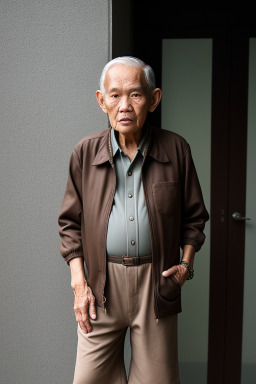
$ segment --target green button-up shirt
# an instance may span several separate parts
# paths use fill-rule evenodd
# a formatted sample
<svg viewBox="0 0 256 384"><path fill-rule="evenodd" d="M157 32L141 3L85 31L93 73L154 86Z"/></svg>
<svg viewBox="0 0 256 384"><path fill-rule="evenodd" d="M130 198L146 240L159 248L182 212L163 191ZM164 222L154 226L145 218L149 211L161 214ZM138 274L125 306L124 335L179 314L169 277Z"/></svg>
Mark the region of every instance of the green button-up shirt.
<svg viewBox="0 0 256 384"><path fill-rule="evenodd" d="M129 158L122 150L119 145L118 136L120 134L111 127L111 143L113 151L113 157L117 180L115 195L109 219L107 237L107 252L112 255L142 256L151 254L151 240L147 209L145 201L143 186L141 178L141 167L143 160L144 153L147 142L147 131L142 137L135 155L131 162Z"/></svg>

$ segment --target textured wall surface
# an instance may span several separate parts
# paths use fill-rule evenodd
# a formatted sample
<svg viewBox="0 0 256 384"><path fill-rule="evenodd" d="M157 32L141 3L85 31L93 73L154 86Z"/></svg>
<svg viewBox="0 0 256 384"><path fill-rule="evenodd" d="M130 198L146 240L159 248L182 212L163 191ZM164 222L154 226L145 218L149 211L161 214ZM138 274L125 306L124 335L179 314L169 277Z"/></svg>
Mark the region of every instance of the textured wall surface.
<svg viewBox="0 0 256 384"><path fill-rule="evenodd" d="M0 111L1 115L0 166L1 170L0 193L0 207L1 211L0 232L1 243L0 256L0 305L0 342L1 346L0 367L0 382L4 384L71 384L76 354L76 323L73 308L73 293L70 286L70 272L59 252L59 240L57 220L66 184L69 158L74 145L83 137L92 132L107 128L107 119L98 106L95 95L102 67L109 60L110 44L110 0L3 0L0 4Z"/></svg>

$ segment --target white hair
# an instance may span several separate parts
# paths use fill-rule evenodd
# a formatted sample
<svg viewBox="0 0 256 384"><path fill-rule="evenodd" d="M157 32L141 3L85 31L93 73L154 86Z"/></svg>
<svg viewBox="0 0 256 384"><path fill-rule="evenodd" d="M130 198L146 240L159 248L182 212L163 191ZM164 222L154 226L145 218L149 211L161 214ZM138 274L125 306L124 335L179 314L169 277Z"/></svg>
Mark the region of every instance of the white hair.
<svg viewBox="0 0 256 384"><path fill-rule="evenodd" d="M104 84L105 78L105 77L107 70L112 66L116 64L123 64L127 66L131 66L138 67L142 68L142 69L144 73L146 83L150 93L151 92L155 89L155 76L152 68L141 60L135 57L129 56L122 56L114 59L108 62L103 69L100 79L100 90L103 96L105 92Z"/></svg>

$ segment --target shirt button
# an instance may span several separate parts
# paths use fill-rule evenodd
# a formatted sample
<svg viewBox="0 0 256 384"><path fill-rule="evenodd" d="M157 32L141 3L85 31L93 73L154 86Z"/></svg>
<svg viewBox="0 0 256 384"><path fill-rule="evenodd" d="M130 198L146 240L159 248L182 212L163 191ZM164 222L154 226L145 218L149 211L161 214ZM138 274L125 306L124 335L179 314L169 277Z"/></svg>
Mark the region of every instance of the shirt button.
<svg viewBox="0 0 256 384"><path fill-rule="evenodd" d="M132 198L133 196L130 192L128 195L129 198Z"/></svg>
<svg viewBox="0 0 256 384"><path fill-rule="evenodd" d="M135 219L133 218L135 217L131 216L129 218L130 221L133 221Z"/></svg>
<svg viewBox="0 0 256 384"><path fill-rule="evenodd" d="M135 241L133 239L131 242L132 245L135 245Z"/></svg>
<svg viewBox="0 0 256 384"><path fill-rule="evenodd" d="M128 176L131 176L132 175L132 171L128 171Z"/></svg>

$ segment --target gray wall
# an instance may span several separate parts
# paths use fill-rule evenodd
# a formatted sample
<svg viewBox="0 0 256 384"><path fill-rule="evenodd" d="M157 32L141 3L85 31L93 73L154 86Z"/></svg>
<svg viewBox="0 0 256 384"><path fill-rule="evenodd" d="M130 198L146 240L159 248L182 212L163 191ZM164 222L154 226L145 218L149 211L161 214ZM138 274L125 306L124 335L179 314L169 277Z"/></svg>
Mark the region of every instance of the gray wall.
<svg viewBox="0 0 256 384"><path fill-rule="evenodd" d="M107 119L98 107L95 95L101 70L111 56L111 2L107 0L15 0L3 0L0 4L1 13L0 28L0 46L1 148L0 154L1 174L0 188L1 192L0 207L1 211L0 232L1 239L0 298L0 341L1 345L0 368L0 383L38 384L52 383L71 384L76 356L76 323L73 308L73 293L70 286L70 270L60 255L57 220L67 180L68 161L74 145L87 134L107 127Z"/></svg>

